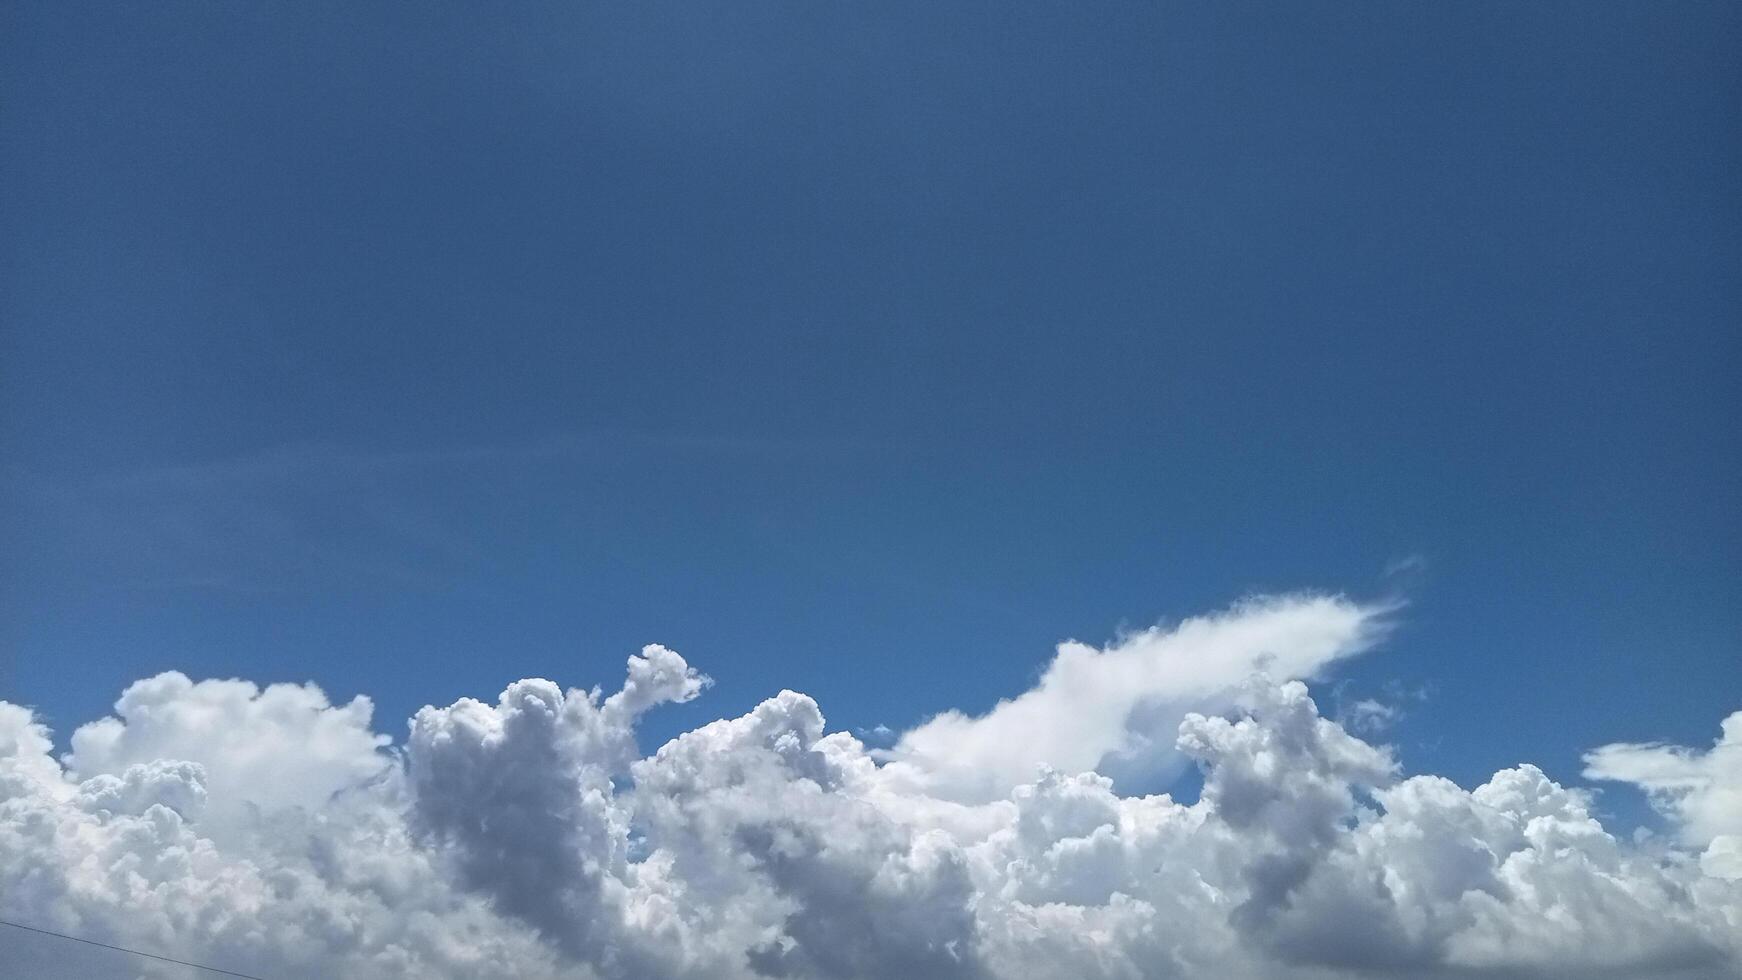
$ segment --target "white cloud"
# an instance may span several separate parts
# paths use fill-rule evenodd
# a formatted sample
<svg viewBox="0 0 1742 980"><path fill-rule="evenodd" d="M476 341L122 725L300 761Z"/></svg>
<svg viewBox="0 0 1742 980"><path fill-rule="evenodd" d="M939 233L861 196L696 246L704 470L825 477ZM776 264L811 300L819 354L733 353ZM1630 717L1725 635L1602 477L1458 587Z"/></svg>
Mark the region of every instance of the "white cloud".
<svg viewBox="0 0 1742 980"><path fill-rule="evenodd" d="M1586 778L1633 783L1646 791L1655 806L1672 818L1684 842L1706 846L1705 863L1713 873L1742 879L1742 712L1736 712L1722 722L1721 735L1707 752L1662 744L1620 743L1601 746L1586 755Z"/></svg>
<svg viewBox="0 0 1742 980"><path fill-rule="evenodd" d="M80 730L64 763L28 710L0 702L0 916L265 976L714 978L1349 977L1728 977L1742 967L1742 883L1720 873L1742 858L1709 795L1727 774L1734 726L1709 754L1627 745L1597 751L1592 766L1656 781L1670 817L1705 855L1615 838L1592 817L1585 796L1524 765L1469 791L1432 775L1401 779L1393 757L1323 716L1298 676L1370 642L1373 613L1336 600L1262 600L1098 651L1063 652L1036 689L981 718L920 727L896 762L882 762L850 734L830 732L816 702L784 691L742 716L706 724L643 756L634 745L635 718L663 702L694 698L707 682L675 653L655 646L630 659L623 689L611 695L519 680L494 700L423 709L398 754L369 728L367 701L334 707L316 690L158 677L130 687L113 718ZM1164 796L1125 796L1093 766L1128 742L1136 705L1162 696L1173 723L1168 749L1204 769L1203 793L1190 806ZM989 733L1015 731L1013 718L1045 721L1062 745L1031 739L994 753ZM0 973L43 970L41 948L25 940L0 946ZM953 762L957 755L1032 774L975 784ZM1076 721L1111 705L1117 725ZM142 961L113 976L158 975ZM1115 692L1119 679L1143 688L1136 698Z"/></svg>
<svg viewBox="0 0 1742 980"><path fill-rule="evenodd" d="M199 764L211 800L201 824L204 831L228 841L253 829L260 816L294 806L313 812L325 806L333 795L376 779L388 770L391 761L379 751L390 739L371 730L372 704L363 696L334 707L314 685L276 684L263 689L242 680L207 680L196 683L178 672L168 672L130 685L115 704L116 715L82 726L73 732L66 765L70 778L124 777L134 767L166 760Z"/></svg>
<svg viewBox="0 0 1742 980"><path fill-rule="evenodd" d="M1155 768L1176 757L1172 737L1181 719L1192 710L1222 710L1247 677L1260 670L1277 679L1311 679L1334 661L1362 652L1380 636L1382 608L1364 607L1335 597L1254 598L1222 614L1185 620L1175 628L1149 628L1101 650L1076 642L1063 643L1034 688L976 717L950 710L905 733L885 756L896 770L937 796L978 803L1006 796L1013 787L1032 780L1041 766L1075 772L1096 768L1110 755L1122 754L1121 769Z"/></svg>
<svg viewBox="0 0 1742 980"><path fill-rule="evenodd" d="M0 914L12 921L268 976L443 977L547 977L587 975L538 941L531 931L492 912L484 899L452 886L430 853L413 845L405 831L402 806L390 780L309 811L293 804L262 812L254 828L221 844L207 833L200 806L207 791L204 766L163 760L129 765L119 776L103 773L82 782L50 757L47 735L22 709L0 703ZM89 958L87 950L43 946L48 940L10 932L0 950L0 975L88 977L185 976L185 969L125 957ZM266 765L250 774L232 769L233 789L242 799L271 800L274 770ZM253 712L246 699L219 699L239 724ZM202 709L211 707L192 687L171 680L162 687L187 693ZM321 731L319 713L304 712L305 735ZM334 778L354 770L338 761ZM138 744L121 732L119 744Z"/></svg>

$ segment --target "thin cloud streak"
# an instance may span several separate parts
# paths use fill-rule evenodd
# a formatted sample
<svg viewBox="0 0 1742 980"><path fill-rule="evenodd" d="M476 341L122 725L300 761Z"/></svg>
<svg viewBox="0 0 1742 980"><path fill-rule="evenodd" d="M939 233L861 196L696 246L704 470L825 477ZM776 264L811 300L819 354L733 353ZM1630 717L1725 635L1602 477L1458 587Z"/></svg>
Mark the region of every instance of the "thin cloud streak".
<svg viewBox="0 0 1742 980"><path fill-rule="evenodd" d="M527 523L516 511L517 487L572 484L577 505L571 516L587 520L586 495L599 489L598 469L696 467L755 459L769 466L810 466L819 462L861 459L880 449L850 440L791 439L603 430L556 435L516 444L373 450L334 444L287 445L226 458L142 467L81 480L15 477L23 504L41 525L64 532L59 547L91 569L77 581L80 588L223 590L250 593L285 593L334 588L452 593L483 588L480 577L504 556L490 541ZM564 516L545 513L545 524Z"/></svg>

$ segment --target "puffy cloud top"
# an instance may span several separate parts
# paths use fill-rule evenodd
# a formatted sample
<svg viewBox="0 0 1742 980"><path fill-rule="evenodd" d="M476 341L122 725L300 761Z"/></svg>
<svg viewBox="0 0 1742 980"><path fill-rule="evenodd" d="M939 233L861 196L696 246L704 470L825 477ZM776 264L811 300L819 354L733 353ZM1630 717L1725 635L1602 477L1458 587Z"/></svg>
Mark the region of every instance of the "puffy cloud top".
<svg viewBox="0 0 1742 980"><path fill-rule="evenodd" d="M1742 881L1732 874L1739 713L1709 753L1655 745L1604 746L1588 758L1593 777L1629 779L1653 793L1685 843L1619 840L1593 817L1587 797L1524 765L1469 791L1435 776L1404 777L1392 755L1322 716L1303 680L1372 643L1381 612L1323 597L1258 600L1096 650L1067 643L1035 688L978 717L949 713L904 734L886 755L829 728L818 704L785 690L741 716L708 723L643 756L634 739L636 718L662 703L694 699L708 682L674 651L650 646L629 660L623 685L611 694L518 680L493 699L422 709L398 752L371 729L367 700L334 707L316 688L157 676L129 687L112 717L77 730L64 760L29 710L0 702L0 916L268 977L876 978L1449 977L1730 977L1742 972ZM1196 801L1122 794L1100 767L1139 757L1198 765L1205 778ZM0 945L0 973L53 976L54 962L26 941ZM169 975L149 961L119 962L112 976Z"/></svg>
<svg viewBox="0 0 1742 980"><path fill-rule="evenodd" d="M82 726L73 732L66 767L71 778L110 776L126 779L133 768L168 761L196 763L203 771L201 781L212 796L202 828L227 840L248 831L261 816L294 807L313 812L325 806L333 795L381 776L391 764L379 750L391 740L371 730L372 704L363 696L336 708L314 685L274 684L263 689L243 680L207 680L196 683L179 672L167 672L129 685L115 704L116 715Z"/></svg>
<svg viewBox="0 0 1742 980"><path fill-rule="evenodd" d="M1281 678L1314 678L1329 664L1367 649L1381 633L1381 609L1362 607L1335 597L1254 598L1222 614L1190 619L1171 629L1157 627L1134 634L1102 650L1076 642L1063 643L1035 687L977 717L950 710L905 733L883 757L893 761L894 769L935 795L976 803L1004 797L1016 786L1033 780L1037 764L1069 771L1092 770L1114 753L1145 757L1152 768L1175 758L1173 735L1181 719L1191 710L1225 706L1249 676L1259 671Z"/></svg>

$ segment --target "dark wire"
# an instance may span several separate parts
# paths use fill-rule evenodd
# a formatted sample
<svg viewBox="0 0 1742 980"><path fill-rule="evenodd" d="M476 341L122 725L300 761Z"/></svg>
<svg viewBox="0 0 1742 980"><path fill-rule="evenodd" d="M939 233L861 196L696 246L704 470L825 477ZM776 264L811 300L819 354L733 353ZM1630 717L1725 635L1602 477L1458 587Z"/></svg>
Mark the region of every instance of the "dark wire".
<svg viewBox="0 0 1742 980"><path fill-rule="evenodd" d="M263 978L151 953L34 927L0 919L0 925L7 926L26 931L166 962L222 975L240 978L244 980L263 980Z"/></svg>

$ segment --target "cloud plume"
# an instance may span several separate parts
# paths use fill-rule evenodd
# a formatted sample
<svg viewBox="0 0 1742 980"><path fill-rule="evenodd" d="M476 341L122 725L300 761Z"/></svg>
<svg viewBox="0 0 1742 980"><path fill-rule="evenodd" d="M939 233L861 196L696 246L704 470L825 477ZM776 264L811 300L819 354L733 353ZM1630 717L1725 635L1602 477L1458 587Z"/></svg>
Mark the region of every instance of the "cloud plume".
<svg viewBox="0 0 1742 980"><path fill-rule="evenodd" d="M334 706L313 686L197 681L169 673L130 686L110 717L75 730L63 758L30 710L0 701L0 914L9 919L270 977L820 978L1507 977L1730 977L1742 967L1742 880L1729 873L1738 714L1710 753L1659 746L1605 746L1588 757L1591 776L1640 783L1658 799L1679 840L1630 843L1597 822L1586 795L1525 764L1468 791L1438 776L1405 777L1394 755L1323 716L1304 682L1372 644L1387 612L1328 597L1276 597L1135 635L1102 650L1067 643L1033 688L978 716L950 712L901 735L886 752L834 731L811 697L783 690L742 716L713 721L644 754L634 736L640 715L702 694L708 680L675 652L655 645L632 657L616 694L521 679L493 698L422 709L401 746L374 730L367 700ZM1185 762L1204 772L1197 800L1121 793L1107 768ZM0 945L0 971L55 977L54 963L22 943ZM174 976L146 962L114 961L112 976Z"/></svg>
<svg viewBox="0 0 1742 980"><path fill-rule="evenodd" d="M1585 755L1587 778L1631 783L1645 790L1657 808L1671 818L1687 845L1705 847L1702 863L1710 873L1742 879L1742 710L1722 721L1721 734L1710 750L1704 752L1671 745L1620 743L1600 747Z"/></svg>

